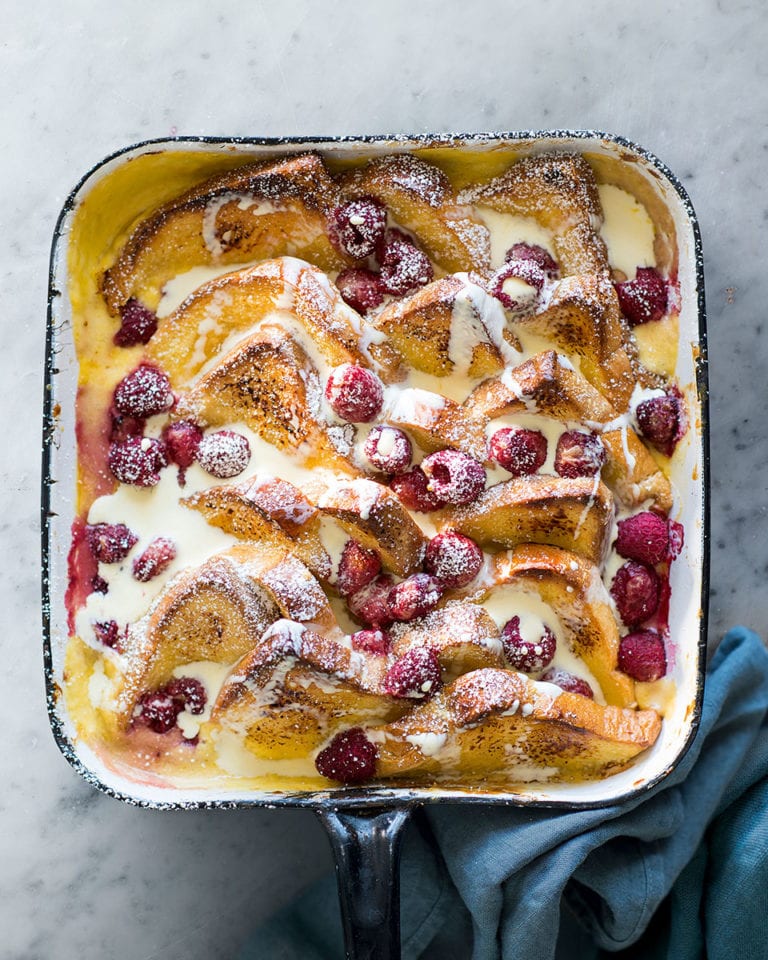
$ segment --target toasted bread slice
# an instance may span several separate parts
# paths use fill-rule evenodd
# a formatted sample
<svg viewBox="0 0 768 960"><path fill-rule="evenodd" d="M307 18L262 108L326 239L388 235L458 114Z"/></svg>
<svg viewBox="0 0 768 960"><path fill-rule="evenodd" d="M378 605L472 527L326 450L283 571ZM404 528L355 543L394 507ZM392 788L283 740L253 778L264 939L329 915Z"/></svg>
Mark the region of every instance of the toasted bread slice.
<svg viewBox="0 0 768 960"><path fill-rule="evenodd" d="M612 610L608 594L597 567L572 551L535 544L524 544L507 553L498 554L494 559L495 585L510 584L535 592L559 617L574 653L583 660L599 684L607 703L625 707L635 704L634 681L618 669L619 628Z"/></svg>
<svg viewBox="0 0 768 960"><path fill-rule="evenodd" d="M340 438L328 428L321 415L321 386L318 372L301 346L280 327L265 325L227 354L180 399L176 411L180 417L186 416L211 426L218 426L242 421L267 441L280 449L298 453L311 466L318 464L353 474L360 473L346 457L350 447L344 443L339 447Z"/></svg>
<svg viewBox="0 0 768 960"><path fill-rule="evenodd" d="M488 230L474 215L469 207L458 203L447 177L440 169L413 155L401 154L374 159L363 167L349 171L342 179L341 184L345 196L350 198L365 195L374 196L386 204L397 223L414 233L429 256L447 272L478 269L489 264L490 242Z"/></svg>
<svg viewBox="0 0 768 960"><path fill-rule="evenodd" d="M463 405L473 415L492 419L509 414L531 412L563 421L573 421L590 424L602 424L614 418L617 414L608 401L583 377L569 366L562 365L555 351L545 351L513 368L508 368L501 376L488 379L475 388Z"/></svg>
<svg viewBox="0 0 768 960"><path fill-rule="evenodd" d="M551 685L538 683L516 672L487 668L462 675L427 703L421 704L404 718L387 725L378 737L377 777L462 777L498 773L514 779L516 765L532 765L540 770L539 780L551 777L568 780L603 777L623 769L629 761L655 742L662 724L654 710L637 711L602 705L577 694L558 692Z"/></svg>
<svg viewBox="0 0 768 960"><path fill-rule="evenodd" d="M598 232L603 216L593 171L588 162L579 156L571 154L550 154L545 156L528 157L516 162L503 174L485 184L465 190L460 196L462 202L482 204L498 211L533 218L553 233L553 243L562 275L596 273L608 270L607 250Z"/></svg>
<svg viewBox="0 0 768 960"><path fill-rule="evenodd" d="M431 647L437 652L444 677L454 678L469 671L491 666L504 667L504 659L498 628L488 613L475 603L454 600L422 617L410 622L396 625L391 629L393 654L399 658L415 647Z"/></svg>
<svg viewBox="0 0 768 960"><path fill-rule="evenodd" d="M254 477L236 484L215 486L182 499L182 504L201 513L209 523L240 539L259 543L267 547L295 554L320 581L327 582L331 575L331 559L323 547L319 537L321 513L291 483L271 477Z"/></svg>
<svg viewBox="0 0 768 960"><path fill-rule="evenodd" d="M265 759L285 759L305 757L341 726L347 727L360 723L385 722L403 715L409 704L382 694L380 690L387 663L385 659L353 651L337 639L319 634L283 619L267 632L259 644L236 664L222 688L212 711L212 721L223 728L233 730L243 737L245 746L256 755Z"/></svg>
<svg viewBox="0 0 768 960"><path fill-rule="evenodd" d="M624 338L625 332L615 289L606 275L568 276L556 284L546 307L540 312L519 317L518 323L521 329L528 329L552 341L566 353L580 357L581 373L610 403L620 414L626 411L636 381L629 354L625 347Z"/></svg>
<svg viewBox="0 0 768 960"><path fill-rule="evenodd" d="M431 453L451 446L462 451L482 462L487 459L487 442L485 432L486 421L484 417L473 415L456 402L439 394L418 388L405 388L400 390L382 412L382 421L406 431L423 451Z"/></svg>
<svg viewBox="0 0 768 960"><path fill-rule="evenodd" d="M377 328L385 333L411 368L439 377L455 374L478 378L490 375L504 368L505 362L514 361L516 342L513 334L506 327L506 317L501 303L466 275L453 275L434 281L407 298L392 301L379 315L376 321Z"/></svg>
<svg viewBox="0 0 768 960"><path fill-rule="evenodd" d="M631 427L625 426L617 430L606 431L601 436L606 453L606 462L602 471L603 480L611 489L619 503L627 509L634 509L649 501L661 511L668 514L673 502L671 485L654 458Z"/></svg>
<svg viewBox="0 0 768 960"><path fill-rule="evenodd" d="M240 167L210 179L159 208L135 228L112 267L102 276L102 292L110 313L116 315L123 304L134 297L153 310L160 300L162 286L170 279L197 266L234 263L290 255L308 259L323 269L337 269L344 265L344 259L328 240L327 216L338 201L338 189L318 154L306 154Z"/></svg>
<svg viewBox="0 0 768 960"><path fill-rule="evenodd" d="M334 519L343 529L367 548L375 550L380 556L385 567L400 576L406 577L420 568L426 547L427 539L398 498L388 487L369 479L358 479L351 481L341 481L331 486L317 501L322 513Z"/></svg>
<svg viewBox="0 0 768 960"><path fill-rule="evenodd" d="M613 516L613 498L610 491L599 479L581 478L572 479L535 475L503 481L483 491L475 502L466 506L438 511L433 515L440 530L452 528L472 538L484 548L510 548L522 543L541 543L573 550L596 564L601 564L608 544Z"/></svg>
<svg viewBox="0 0 768 960"><path fill-rule="evenodd" d="M374 359L370 348L384 340L383 334L363 330L363 319L345 303L324 273L306 262L290 257L283 257L215 278L195 290L171 315L164 319L148 346L147 355L166 371L175 387L184 387L239 334L254 331L263 320L282 327L299 341L309 355L317 354L329 365L352 363L368 367L375 366L389 380L398 367L382 369Z"/></svg>

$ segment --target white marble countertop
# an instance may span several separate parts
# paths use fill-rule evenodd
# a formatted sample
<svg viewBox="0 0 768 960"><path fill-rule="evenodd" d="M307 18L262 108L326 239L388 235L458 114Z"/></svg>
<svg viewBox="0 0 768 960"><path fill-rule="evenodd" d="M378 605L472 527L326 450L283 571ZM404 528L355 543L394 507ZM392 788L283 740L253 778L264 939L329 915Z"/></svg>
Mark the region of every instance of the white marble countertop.
<svg viewBox="0 0 768 960"><path fill-rule="evenodd" d="M57 211L73 185L99 158L133 141L173 134L265 135L594 128L622 134L654 151L682 178L700 217L706 257L712 413L712 636L739 620L765 633L768 610L766 498L768 435L765 414L765 235L768 209L762 177L768 172L768 69L764 7L755 0L650 0L642 5L595 0L588 6L563 0L454 2L312 3L308 0L232 5L219 15L207 0L188 0L183 6L145 0L115 4L41 1L7 8L0 57L4 101L0 259L4 348L1 354L3 552L2 717L5 788L0 799L0 957L16 960L197 960L233 957L247 930L330 864L325 840L309 812L259 812L164 814L132 809L94 792L69 769L52 742L44 707L39 596L39 430L48 251Z"/></svg>

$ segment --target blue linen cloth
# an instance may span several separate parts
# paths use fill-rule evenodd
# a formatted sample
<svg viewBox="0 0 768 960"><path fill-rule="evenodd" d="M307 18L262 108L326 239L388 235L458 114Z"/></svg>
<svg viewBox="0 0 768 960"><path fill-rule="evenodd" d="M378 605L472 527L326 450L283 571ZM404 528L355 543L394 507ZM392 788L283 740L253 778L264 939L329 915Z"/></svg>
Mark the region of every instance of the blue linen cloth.
<svg viewBox="0 0 768 960"><path fill-rule="evenodd" d="M401 874L403 960L599 960L609 954L630 960L768 960L768 653L757 635L741 626L728 632L710 664L698 737L675 771L648 794L621 804L572 813L490 807L436 806L419 811L405 833ZM330 874L254 933L240 954L240 960L337 960L344 957L335 878Z"/></svg>

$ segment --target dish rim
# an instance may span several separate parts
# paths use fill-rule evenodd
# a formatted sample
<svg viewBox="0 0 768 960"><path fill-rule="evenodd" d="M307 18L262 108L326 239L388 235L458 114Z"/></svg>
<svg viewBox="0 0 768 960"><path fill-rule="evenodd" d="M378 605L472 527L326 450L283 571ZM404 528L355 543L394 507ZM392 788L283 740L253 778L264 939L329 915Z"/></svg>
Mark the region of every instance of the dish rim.
<svg viewBox="0 0 768 960"><path fill-rule="evenodd" d="M44 665L47 711L54 739L64 758L85 781L107 795L136 807L165 810L273 808L287 807L376 808L395 805L405 807L437 803L491 803L514 806L584 810L628 802L650 791L676 768L690 748L698 732L703 699L707 645L710 568L710 471L708 363L703 255L698 219L686 189L674 173L649 150L622 136L592 129L578 130L558 129L529 131L422 134L263 137L175 136L148 139L119 148L98 161L79 179L64 202L54 228L49 263L44 372L41 497L42 616ZM253 146L274 148L302 146L320 151L339 144L390 144L414 149L442 145L472 146L504 141L511 143L544 140L606 141L633 152L656 170L677 193L691 229L693 240L693 264L698 330L698 352L694 363L700 427L702 520L701 537L701 588L695 693L688 732L673 761L645 782L610 799L566 800L533 797L465 794L453 789L380 787L289 792L230 799L155 800L130 794L105 782L80 756L77 745L69 736L58 707L64 696L55 678L51 637L51 603L49 575L52 549L50 539L52 458L57 426L54 411L55 346L54 305L65 292L57 287L56 265L59 245L63 240L66 217L72 212L84 187L103 167L124 155L151 146L195 144Z"/></svg>

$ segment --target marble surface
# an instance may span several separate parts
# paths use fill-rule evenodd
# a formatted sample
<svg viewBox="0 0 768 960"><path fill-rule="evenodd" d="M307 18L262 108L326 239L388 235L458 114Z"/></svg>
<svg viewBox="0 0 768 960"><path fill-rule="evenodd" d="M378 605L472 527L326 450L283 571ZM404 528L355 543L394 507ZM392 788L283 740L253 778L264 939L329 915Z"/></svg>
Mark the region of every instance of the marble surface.
<svg viewBox="0 0 768 960"><path fill-rule="evenodd" d="M2 712L4 789L0 799L0 957L15 960L197 960L232 957L251 926L329 866L325 839L309 812L259 812L164 814L131 809L94 792L70 770L53 745L44 709L39 604L39 427L48 248L59 206L80 175L105 154L136 140L172 134L336 134L578 127L619 132L653 150L682 178L700 217L706 257L712 412L712 638L738 620L766 634L768 572L766 366L764 237L768 215L764 178L768 169L768 67L764 7L755 0L649 0L645 4L479 1L475 4L392 0L378 5L342 0L332 5L300 0L229 5L219 14L207 0L188 0L183 6L144 1L114 4L42 1L6 6L0 60L4 99L0 263L4 348L0 354L2 545Z"/></svg>

